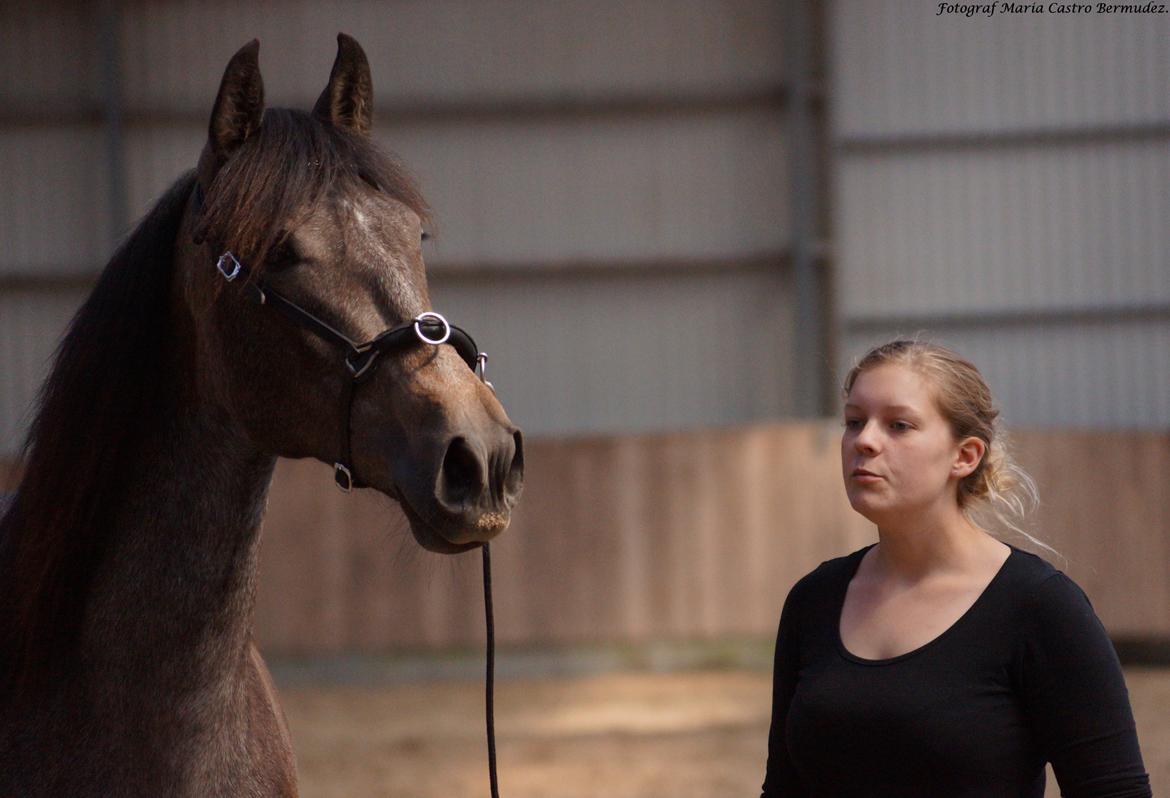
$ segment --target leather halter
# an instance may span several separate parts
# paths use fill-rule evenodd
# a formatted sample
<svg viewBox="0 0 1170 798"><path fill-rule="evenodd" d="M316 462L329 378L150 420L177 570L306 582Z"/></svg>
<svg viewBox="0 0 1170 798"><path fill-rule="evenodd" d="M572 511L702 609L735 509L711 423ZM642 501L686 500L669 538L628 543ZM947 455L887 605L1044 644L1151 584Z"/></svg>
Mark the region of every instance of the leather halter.
<svg viewBox="0 0 1170 798"><path fill-rule="evenodd" d="M467 365L491 388L491 383L486 380L486 353L480 352L470 335L435 312L424 312L410 322L384 331L368 341L358 343L265 284L262 279L247 280L248 270L229 250L217 259L216 267L228 283L244 277L243 286L248 297L258 304L271 306L299 325L342 350L344 364L351 378L345 384L342 400L343 413L339 459L334 463L334 479L340 490L348 493L355 487L363 487L354 474L351 455L351 420L353 399L356 387L371 371L381 353L403 350L422 343L436 346L447 343L452 345Z"/></svg>
<svg viewBox="0 0 1170 798"><path fill-rule="evenodd" d="M344 363L351 376L346 385L343 397L344 416L341 434L341 457L335 464L335 483L345 493L362 486L354 477L350 449L350 427L353 397L357 384L370 372L380 353L409 347L421 343L437 346L448 342L483 382L494 392L494 387L486 378L487 354L479 351L472 337L460 328L450 324L437 312L424 312L410 322L385 331L364 343L358 343L264 284L263 279L247 280L247 270L230 251L225 251L217 260L216 267L228 283L244 276L245 291L255 303L274 307L293 321L344 351ZM490 545L485 542L481 545L486 629L486 694L485 709L490 791L491 798L499 798L494 720L494 624L491 582ZM195 206L202 206L203 188L197 181L194 194Z"/></svg>

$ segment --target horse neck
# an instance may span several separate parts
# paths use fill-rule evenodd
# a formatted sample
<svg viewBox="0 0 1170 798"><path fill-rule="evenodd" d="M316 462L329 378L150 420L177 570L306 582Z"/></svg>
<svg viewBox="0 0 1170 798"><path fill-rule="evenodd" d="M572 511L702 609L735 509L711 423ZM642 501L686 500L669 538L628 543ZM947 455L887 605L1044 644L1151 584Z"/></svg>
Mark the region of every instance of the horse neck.
<svg viewBox="0 0 1170 798"><path fill-rule="evenodd" d="M256 450L224 409L199 401L199 386L175 375L196 373L194 361L177 352L172 365L173 399L155 409L145 441L126 476L125 489L108 548L94 574L91 597L80 639L82 661L87 662L88 677L102 683L136 683L131 689L141 692L146 684L173 693L209 687L224 679L236 678L246 663L250 639L260 526L275 459Z"/></svg>

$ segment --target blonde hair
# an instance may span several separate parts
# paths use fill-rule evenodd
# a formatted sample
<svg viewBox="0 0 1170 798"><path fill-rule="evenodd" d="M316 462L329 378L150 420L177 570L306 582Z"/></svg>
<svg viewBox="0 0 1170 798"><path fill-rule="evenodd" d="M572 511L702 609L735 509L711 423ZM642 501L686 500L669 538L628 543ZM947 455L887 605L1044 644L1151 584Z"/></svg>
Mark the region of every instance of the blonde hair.
<svg viewBox="0 0 1170 798"><path fill-rule="evenodd" d="M906 366L927 379L933 389L935 403L941 414L949 422L955 441L974 436L983 441L987 450L975 470L958 482L957 497L959 508L972 522L993 532L1016 534L1062 558L1057 551L1028 532L1029 518L1040 502L1034 481L1012 456L1007 435L998 423L999 411L994 405L991 392L977 367L945 346L919 340L899 339L877 346L864 355L849 372L844 382L843 393L847 397L860 374L881 365L892 364Z"/></svg>

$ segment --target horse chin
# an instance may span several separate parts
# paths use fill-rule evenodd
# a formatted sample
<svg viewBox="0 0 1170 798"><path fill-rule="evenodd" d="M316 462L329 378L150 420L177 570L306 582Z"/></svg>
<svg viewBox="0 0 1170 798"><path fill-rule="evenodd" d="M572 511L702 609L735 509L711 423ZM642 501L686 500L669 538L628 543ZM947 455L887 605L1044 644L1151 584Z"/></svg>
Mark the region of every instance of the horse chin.
<svg viewBox="0 0 1170 798"><path fill-rule="evenodd" d="M456 554L464 552L480 547L485 541L474 541L466 543L453 542L438 529L424 520L410 505L406 498L399 498L399 503L408 521L412 534L421 547L429 551L444 554Z"/></svg>

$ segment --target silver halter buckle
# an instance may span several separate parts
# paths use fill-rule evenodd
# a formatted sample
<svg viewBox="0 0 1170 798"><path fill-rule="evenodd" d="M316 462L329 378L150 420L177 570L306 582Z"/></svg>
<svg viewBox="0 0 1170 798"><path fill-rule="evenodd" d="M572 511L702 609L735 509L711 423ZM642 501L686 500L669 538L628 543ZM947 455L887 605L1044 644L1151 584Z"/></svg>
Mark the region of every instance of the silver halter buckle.
<svg viewBox="0 0 1170 798"><path fill-rule="evenodd" d="M228 282L233 281L239 275L242 267L232 252L228 251L222 254L217 260L216 267ZM230 272L227 267L228 263L232 265Z"/></svg>

